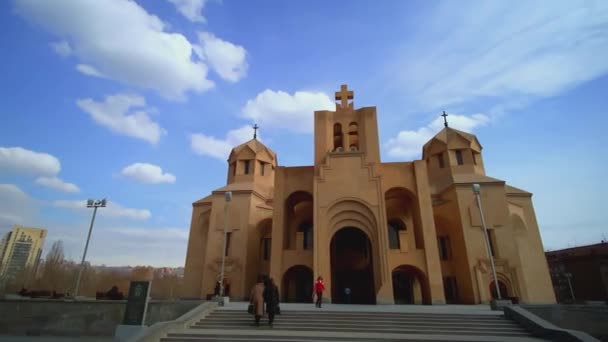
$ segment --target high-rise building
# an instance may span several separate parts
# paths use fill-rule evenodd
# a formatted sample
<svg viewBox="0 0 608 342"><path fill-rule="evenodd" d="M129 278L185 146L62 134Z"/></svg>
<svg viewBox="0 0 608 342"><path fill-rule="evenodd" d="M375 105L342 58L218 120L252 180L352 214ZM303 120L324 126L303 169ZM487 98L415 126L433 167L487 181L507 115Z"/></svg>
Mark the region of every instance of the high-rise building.
<svg viewBox="0 0 608 342"><path fill-rule="evenodd" d="M12 277L25 268L31 268L34 273L39 264L44 243L47 233L47 229L33 228L15 225L12 230L5 235L0 243L0 276L5 277Z"/></svg>

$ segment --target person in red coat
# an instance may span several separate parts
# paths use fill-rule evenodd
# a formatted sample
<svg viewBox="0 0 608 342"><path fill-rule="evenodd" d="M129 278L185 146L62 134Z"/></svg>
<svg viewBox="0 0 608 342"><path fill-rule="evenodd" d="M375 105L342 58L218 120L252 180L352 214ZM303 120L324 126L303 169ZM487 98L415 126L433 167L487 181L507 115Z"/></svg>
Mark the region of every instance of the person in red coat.
<svg viewBox="0 0 608 342"><path fill-rule="evenodd" d="M322 276L319 276L316 281L314 285L314 289L316 297L316 307L321 308L322 302L323 291L325 290L325 287Z"/></svg>

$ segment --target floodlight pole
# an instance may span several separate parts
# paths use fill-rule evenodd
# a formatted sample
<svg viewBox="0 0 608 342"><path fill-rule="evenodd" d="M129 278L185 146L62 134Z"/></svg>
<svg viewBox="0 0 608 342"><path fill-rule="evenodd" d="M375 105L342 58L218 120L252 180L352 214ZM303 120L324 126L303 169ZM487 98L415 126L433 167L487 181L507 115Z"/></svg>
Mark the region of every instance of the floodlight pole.
<svg viewBox="0 0 608 342"><path fill-rule="evenodd" d="M569 288L572 301L575 302L575 297L571 281L572 274L570 273L566 273L564 274L567 279Z"/></svg>
<svg viewBox="0 0 608 342"><path fill-rule="evenodd" d="M101 200L87 200L87 207L89 208L93 207L94 209L86 242L84 252L82 258L80 267L74 291L73 298L77 296L79 291L81 280L85 265L85 261L89 243L96 215L97 209L100 207L106 207L106 199Z"/></svg>
<svg viewBox="0 0 608 342"><path fill-rule="evenodd" d="M225 260L227 244L227 240L228 218L228 205L232 198L232 192L228 190L225 194L224 218L224 220L223 243L220 279L220 298L224 297L224 282L225 264ZM222 299L221 303L223 303L223 299Z"/></svg>
<svg viewBox="0 0 608 342"><path fill-rule="evenodd" d="M481 221L487 250L491 266L492 272L498 300L501 300L502 298L499 286L499 284L496 272L494 260L490 243L486 224L482 208L480 196L480 188L481 188L479 184L473 184L473 191L475 195L480 214Z"/></svg>

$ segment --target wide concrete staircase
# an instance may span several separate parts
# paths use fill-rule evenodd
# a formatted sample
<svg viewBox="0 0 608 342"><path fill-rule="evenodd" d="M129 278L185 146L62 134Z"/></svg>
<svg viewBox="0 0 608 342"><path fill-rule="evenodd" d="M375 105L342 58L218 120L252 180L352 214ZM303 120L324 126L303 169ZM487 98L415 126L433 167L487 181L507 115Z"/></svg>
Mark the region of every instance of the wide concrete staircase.
<svg viewBox="0 0 608 342"><path fill-rule="evenodd" d="M277 316L273 327L268 326L266 318L262 320L260 328L254 326L252 316L243 311L218 309L183 332L170 334L160 341L167 342L190 341L217 341L226 342L247 341L251 342L264 341L282 342L337 341L486 341L540 341L523 328L499 314L416 313L412 312L362 312L328 311L332 309L319 309L311 310L284 310L282 314Z"/></svg>

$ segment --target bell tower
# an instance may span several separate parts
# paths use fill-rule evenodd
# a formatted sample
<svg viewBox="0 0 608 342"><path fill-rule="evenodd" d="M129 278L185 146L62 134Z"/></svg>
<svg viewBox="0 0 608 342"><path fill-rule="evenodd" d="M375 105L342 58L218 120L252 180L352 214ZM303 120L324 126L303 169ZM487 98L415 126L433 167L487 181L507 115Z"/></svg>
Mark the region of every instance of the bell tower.
<svg viewBox="0 0 608 342"><path fill-rule="evenodd" d="M350 154L357 155L364 154L367 162L380 162L378 134L376 111L376 107L366 107L355 109L354 104L354 92L348 89L347 85L341 85L340 91L335 93L336 107L336 111L315 111L315 166L324 163L328 155L333 154Z"/></svg>

